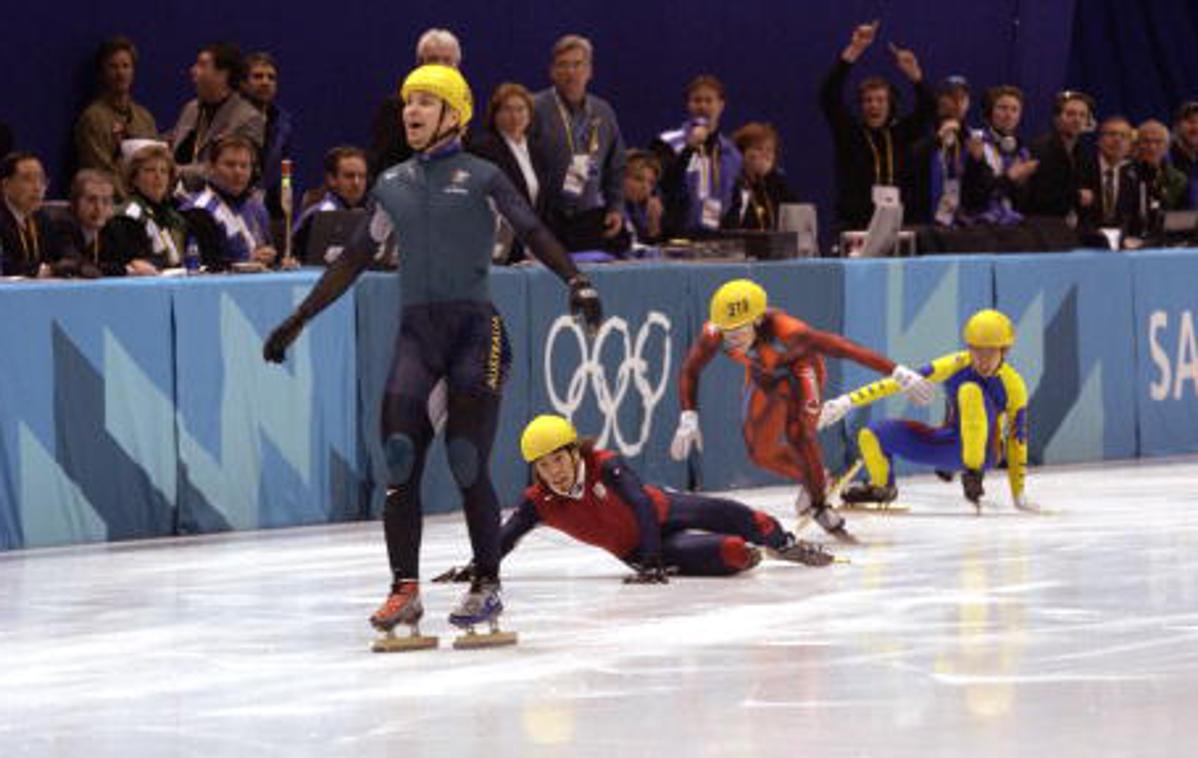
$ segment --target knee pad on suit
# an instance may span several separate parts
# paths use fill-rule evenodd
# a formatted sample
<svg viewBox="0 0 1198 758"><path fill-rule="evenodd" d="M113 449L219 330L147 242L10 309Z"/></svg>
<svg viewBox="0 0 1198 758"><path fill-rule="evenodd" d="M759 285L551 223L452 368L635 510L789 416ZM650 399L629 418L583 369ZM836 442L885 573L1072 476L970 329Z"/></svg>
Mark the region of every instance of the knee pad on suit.
<svg viewBox="0 0 1198 758"><path fill-rule="evenodd" d="M388 436L384 442L385 454L388 469L389 483L394 486L401 486L407 484L411 477L416 458L416 447L414 441L405 433L395 433Z"/></svg>

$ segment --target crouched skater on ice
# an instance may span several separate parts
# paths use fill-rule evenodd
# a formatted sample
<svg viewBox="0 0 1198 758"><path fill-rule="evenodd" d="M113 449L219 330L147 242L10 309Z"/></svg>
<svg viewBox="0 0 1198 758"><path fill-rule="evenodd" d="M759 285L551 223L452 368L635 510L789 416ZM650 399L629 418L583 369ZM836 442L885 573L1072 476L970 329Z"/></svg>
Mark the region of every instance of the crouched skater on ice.
<svg viewBox="0 0 1198 758"><path fill-rule="evenodd" d="M607 550L636 571L625 583L666 583L670 574L689 576L729 576L749 569L760 563L763 551L772 558L815 566L829 565L835 558L819 545L798 540L769 515L732 500L673 491L646 485L618 454L595 447L593 440L580 439L573 425L561 416L541 415L527 425L520 440L523 458L531 464L535 481L501 529L501 555L505 557L530 530L543 523L588 544ZM474 577L473 565L444 572L437 581L469 581Z"/></svg>
<svg viewBox="0 0 1198 758"><path fill-rule="evenodd" d="M935 428L913 420L895 419L876 421L861 429L856 437L868 474L868 482L854 482L841 493L845 503L889 503L897 497L893 467L893 456L936 467L938 473L947 478L954 472L961 471L964 495L980 513L984 470L998 465L1005 459L1013 504L1020 510L1034 511L1039 509L1028 501L1024 492L1028 430L1026 382L1005 359L1015 340L1014 328L1008 317L998 311L989 309L976 312L967 322L962 333L966 350L945 355L920 368L920 373L933 383L943 383L947 399L947 412L943 424ZM893 379L884 379L825 402L821 413L820 429L839 421L853 407L864 406L901 390Z"/></svg>

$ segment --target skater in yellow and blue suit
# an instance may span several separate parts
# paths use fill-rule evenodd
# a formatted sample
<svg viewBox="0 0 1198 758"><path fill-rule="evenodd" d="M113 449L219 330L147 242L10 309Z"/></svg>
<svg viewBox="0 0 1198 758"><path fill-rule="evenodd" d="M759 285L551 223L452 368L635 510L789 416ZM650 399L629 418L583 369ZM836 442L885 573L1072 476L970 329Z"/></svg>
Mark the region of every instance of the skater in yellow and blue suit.
<svg viewBox="0 0 1198 758"><path fill-rule="evenodd" d="M961 471L965 496L977 507L983 494L983 472L1005 460L1013 503L1019 509L1031 509L1023 492L1027 457L1027 389L1021 376L1005 359L1016 338L1011 321L999 311L987 309L975 313L967 322L962 334L967 349L939 357L919 370L930 382L943 383L949 406L942 426L934 427L913 420L895 419L876 421L861 429L856 439L868 472L868 482L854 482L841 495L846 502L891 502L897 497L893 466L894 456L935 467L939 471ZM901 390L898 383L888 377L826 402L821 413L820 428L836 422L854 406L864 406Z"/></svg>

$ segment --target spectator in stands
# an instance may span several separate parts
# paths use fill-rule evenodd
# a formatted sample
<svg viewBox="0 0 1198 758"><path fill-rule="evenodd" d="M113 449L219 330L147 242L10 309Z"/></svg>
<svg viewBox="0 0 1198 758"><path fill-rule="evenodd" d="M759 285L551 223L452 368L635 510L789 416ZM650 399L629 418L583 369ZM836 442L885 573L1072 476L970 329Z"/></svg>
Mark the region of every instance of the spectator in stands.
<svg viewBox="0 0 1198 758"><path fill-rule="evenodd" d="M163 143L151 143L133 152L126 162L125 184L130 188L129 198L118 210L106 228L104 248L101 252L101 266L107 275L153 276L168 268L176 268L182 265L189 231L186 219L175 209L171 190L177 179L176 164L170 151Z"/></svg>
<svg viewBox="0 0 1198 758"><path fill-rule="evenodd" d="M627 152L624 183L624 235L626 244L620 245L622 249L654 244L663 240L664 205L656 190L662 172L659 157L651 151L633 149Z"/></svg>
<svg viewBox="0 0 1198 758"><path fill-rule="evenodd" d="M533 109L533 95L521 84L506 82L496 88L488 104L484 120L484 130L470 141L470 151L494 163L505 173L539 217L545 217L545 167L541 162L541 155L533 149L529 134ZM503 239L513 241L506 259L506 263L515 263L526 259L527 255L509 227L502 231Z"/></svg>
<svg viewBox="0 0 1198 758"><path fill-rule="evenodd" d="M1125 224L1125 246L1135 247L1138 242L1158 232L1164 212L1186 207L1187 201L1188 180L1184 174L1166 160L1169 150L1169 131L1164 124L1156 120L1146 120L1136 129L1135 161L1129 172L1133 180L1130 193L1134 200L1131 213Z"/></svg>
<svg viewBox="0 0 1198 758"><path fill-rule="evenodd" d="M1105 118L1099 125L1096 160L1087 163L1082 179L1082 187L1088 189L1095 199L1080 215L1079 224L1083 229L1122 228L1135 210L1135 178L1129 162L1133 136L1131 123L1125 117L1116 115Z"/></svg>
<svg viewBox="0 0 1198 758"><path fill-rule="evenodd" d="M132 93L138 51L130 39L119 36L106 40L100 47L96 57L96 63L99 91L97 96L84 110L75 124L74 139L79 169L100 169L112 176L118 176L122 142L127 139L152 139L157 137L158 131L154 116L142 105L134 101Z"/></svg>
<svg viewBox="0 0 1198 758"><path fill-rule="evenodd" d="M237 92L243 72L241 54L236 46L225 43L214 43L201 48L190 72L198 96L185 105L175 126L168 135L181 179L189 189L197 189L203 186L207 168L212 165L211 152L215 143L227 136L236 135L249 139L256 151L262 147L265 131L265 117Z"/></svg>
<svg viewBox="0 0 1198 758"><path fill-rule="evenodd" d="M273 218L283 218L280 193L282 160L292 156L293 120L291 114L277 105L279 68L275 58L268 52L256 52L247 56L244 61L245 79L241 87L242 94L263 116L265 120L259 185L264 190L267 207Z"/></svg>
<svg viewBox="0 0 1198 758"><path fill-rule="evenodd" d="M1081 186L1090 160L1081 143L1081 134L1093 128L1094 101L1084 93L1067 90L1058 94L1054 101L1053 114L1053 130L1034 141L1030 149L1030 155L1040 163L1028 182L1022 211L1027 215L1063 218L1075 225L1078 214L1094 203L1093 192Z"/></svg>
<svg viewBox="0 0 1198 758"><path fill-rule="evenodd" d="M1188 190L1187 206L1198 208L1198 101L1189 101L1179 108L1175 117L1173 142L1170 152L1170 159L1173 165L1186 176L1189 185Z"/></svg>
<svg viewBox="0 0 1198 758"><path fill-rule="evenodd" d="M982 102L983 129L970 135L967 145L968 152L962 184L962 212L958 215L969 224L985 224L1007 226L1019 223L1023 217L1015 208L1021 204L1019 197L1029 178L1038 168L1039 162L1031 158L1018 133L1024 102L1023 91L1009 84L988 89Z"/></svg>
<svg viewBox="0 0 1198 758"><path fill-rule="evenodd" d="M585 37L571 34L559 38L553 46L550 73L552 87L537 93L534 103L534 131L538 135L537 150L540 162L546 169L546 207L550 229L569 251L590 250L612 246L623 225L623 184L625 149L615 112L607 101L586 92L593 70L593 46Z"/></svg>
<svg viewBox="0 0 1198 758"><path fill-rule="evenodd" d="M967 152L965 147L968 135L967 118L971 97L968 83L964 77L955 75L946 78L940 85L937 92L937 119L935 131L918 139L913 148L917 190L914 194L912 208L904 215L910 222L931 223L944 227L957 226L961 204L961 192Z"/></svg>
<svg viewBox="0 0 1198 758"><path fill-rule="evenodd" d="M293 242L296 255L303 257L308 246L312 220L317 213L345 210L365 209L367 205L367 161L365 151L355 146L338 146L326 153L324 161L325 187L322 197L303 211L296 222Z"/></svg>
<svg viewBox="0 0 1198 758"><path fill-rule="evenodd" d="M899 186L905 207L915 207L916 180L910 152L914 142L930 128L936 113L935 97L924 81L922 71L914 52L890 44L896 65L914 86L915 106L909 115L899 118L897 88L885 79L870 76L857 86L862 119L855 118L843 102L843 89L851 68L876 38L878 25L877 21L856 27L849 43L826 76L820 90L821 107L831 129L835 148L836 174L836 224L841 229L860 229L866 227L872 215L874 187Z"/></svg>
<svg viewBox="0 0 1198 758"><path fill-rule="evenodd" d="M65 277L98 278L103 276L102 264L111 240L103 232L113 215L116 190L115 178L105 172L93 169L81 169L73 178L69 198L69 214L61 222L56 236L59 245L54 266L55 275Z"/></svg>
<svg viewBox="0 0 1198 758"><path fill-rule="evenodd" d="M731 205L723 220L723 227L731 229L775 230L778 226L780 204L795 202L795 197L777 167L780 141L777 131L771 124L752 122L739 128L733 135L734 142L743 155L742 170L734 185Z"/></svg>
<svg viewBox="0 0 1198 758"><path fill-rule="evenodd" d="M381 171L410 158L413 152L407 143L405 131L402 125L402 102L394 92L385 98L376 111L371 132L371 141L368 153L369 178L371 185ZM421 35L416 46L416 65L439 64L460 69L462 56L460 43L455 35L447 29L430 28Z"/></svg>
<svg viewBox="0 0 1198 758"><path fill-rule="evenodd" d="M533 101L531 93L520 84L505 82L497 88L489 101L484 121L485 130L471 141L470 151L489 160L500 167L534 210L543 216L544 196L541 190L544 183L544 168L531 148L529 130L531 125Z"/></svg>
<svg viewBox="0 0 1198 758"><path fill-rule="evenodd" d="M666 231L669 236L698 236L718 230L723 216L731 205L734 183L740 171L742 157L734 142L720 131L720 118L726 106L725 88L720 80L710 75L700 75L689 83L685 91L685 101L688 117L679 128L663 132L649 145L660 158L662 169L660 185L666 208Z"/></svg>
<svg viewBox="0 0 1198 758"><path fill-rule="evenodd" d="M0 196L0 273L7 276L48 277L52 275L51 263L53 259L54 227L42 206L48 183L41 161L32 152L9 152L0 163Z"/></svg>
<svg viewBox="0 0 1198 758"><path fill-rule="evenodd" d="M263 267L272 266L278 254L270 240L269 215L263 203L254 193L251 183L253 170L257 160L256 145L249 138L238 135L229 135L217 141L210 151L209 179L205 187L184 203L183 214L199 246L202 260L208 270L223 270L238 264L256 263Z"/></svg>

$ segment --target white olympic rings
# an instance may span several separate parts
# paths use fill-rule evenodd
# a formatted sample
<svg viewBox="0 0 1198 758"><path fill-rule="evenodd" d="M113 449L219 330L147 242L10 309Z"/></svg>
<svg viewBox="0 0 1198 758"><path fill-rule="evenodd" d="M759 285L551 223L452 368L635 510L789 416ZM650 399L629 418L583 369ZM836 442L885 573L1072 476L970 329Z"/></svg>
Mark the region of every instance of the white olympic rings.
<svg viewBox="0 0 1198 758"><path fill-rule="evenodd" d="M611 317L605 320L592 343L588 344L585 334L573 317L566 315L558 317L549 328L544 353L544 375L548 396L555 411L571 419L584 400L588 385L594 389L597 404L604 421L598 440L599 446L607 446L613 437L618 451L624 456L636 456L642 451L651 433L653 411L665 393L671 376L671 323L665 313L650 311L633 340L627 321L619 317ZM580 363L569 380L564 398L558 395L553 379L554 348L559 332L572 331L581 356ZM619 425L619 410L631 386L640 398L642 413L639 432L632 441L625 437ZM622 338L624 359L616 369L614 390L608 383L600 358L606 340L617 332ZM660 374L656 386L651 385L648 374L649 363L641 356L654 327L664 332Z"/></svg>

